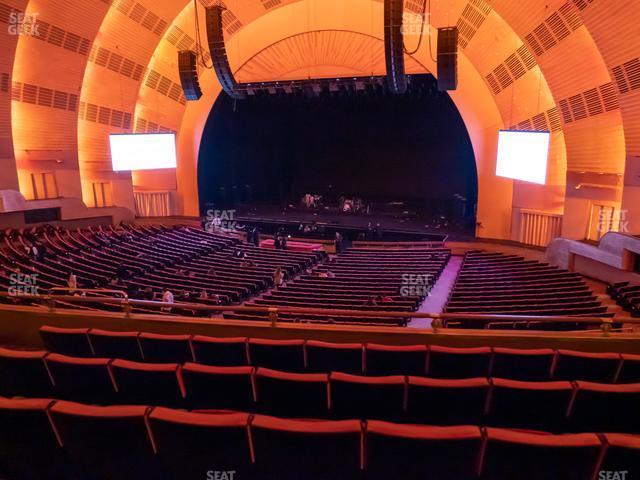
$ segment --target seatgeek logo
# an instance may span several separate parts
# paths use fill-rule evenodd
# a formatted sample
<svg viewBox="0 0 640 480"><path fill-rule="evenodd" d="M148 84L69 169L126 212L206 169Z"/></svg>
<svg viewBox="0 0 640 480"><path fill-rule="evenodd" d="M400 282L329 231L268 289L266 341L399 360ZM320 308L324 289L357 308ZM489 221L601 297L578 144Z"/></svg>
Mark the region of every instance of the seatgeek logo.
<svg viewBox="0 0 640 480"><path fill-rule="evenodd" d="M206 474L206 480L235 480L236 470L223 471L219 471L209 470Z"/></svg>
<svg viewBox="0 0 640 480"><path fill-rule="evenodd" d="M598 480L627 480L627 476L628 472L627 470L623 471L612 471L602 470L598 472Z"/></svg>

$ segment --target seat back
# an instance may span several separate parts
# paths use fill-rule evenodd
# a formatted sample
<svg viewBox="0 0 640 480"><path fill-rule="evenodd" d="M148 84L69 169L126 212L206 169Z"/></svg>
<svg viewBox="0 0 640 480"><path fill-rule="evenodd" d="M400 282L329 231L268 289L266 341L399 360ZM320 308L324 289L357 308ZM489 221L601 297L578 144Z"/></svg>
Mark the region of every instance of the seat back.
<svg viewBox="0 0 640 480"><path fill-rule="evenodd" d="M464 348L456 348L436 346L430 346L428 354L428 359L427 376L437 378L466 378L485 377L490 376L491 356L492 353L490 347Z"/></svg>
<svg viewBox="0 0 640 480"><path fill-rule="evenodd" d="M333 371L355 374L363 374L363 345L356 343L331 343L309 340L305 346L306 352L307 370L311 372L326 373Z"/></svg>
<svg viewBox="0 0 640 480"><path fill-rule="evenodd" d="M566 350L559 350L553 374L553 378L561 380L580 380L592 382L607 383L613 383L621 363L621 355L613 353L591 353Z"/></svg>
<svg viewBox="0 0 640 480"><path fill-rule="evenodd" d="M61 450L49 420L47 410L54 401L47 399L11 399L0 397L0 478L42 478L59 465L62 460Z"/></svg>
<svg viewBox="0 0 640 480"><path fill-rule="evenodd" d="M38 330L47 350L52 352L75 357L93 357L94 355L88 337L88 333L89 329L85 328L62 328L50 326L43 326Z"/></svg>
<svg viewBox="0 0 640 480"><path fill-rule="evenodd" d="M118 332L96 329L91 329L88 333L89 339L96 356L108 358L116 358L134 361L143 361L142 352L138 340L139 332Z"/></svg>
<svg viewBox="0 0 640 480"><path fill-rule="evenodd" d="M401 376L370 377L358 376L334 372L330 374L330 412L333 418L342 419L378 419L392 421L401 419L404 415L405 391L405 377Z"/></svg>
<svg viewBox="0 0 640 480"><path fill-rule="evenodd" d="M217 338L195 335L192 340L192 344L195 361L202 364L217 366L244 366L248 365L247 354L247 337L221 338Z"/></svg>
<svg viewBox="0 0 640 480"><path fill-rule="evenodd" d="M116 387L118 391L118 403L128 405L146 405L180 407L184 405L184 386L178 364L149 364L117 359L112 362L111 366Z"/></svg>
<svg viewBox="0 0 640 480"><path fill-rule="evenodd" d="M248 431L248 415L244 413L224 414L209 414L188 412L157 407L153 410L148 418L151 432L162 471L171 480L206 478L210 471L226 472L235 471L235 478L251 478L252 466L252 454Z"/></svg>
<svg viewBox="0 0 640 480"><path fill-rule="evenodd" d="M190 335L167 335L142 332L138 338L139 342L145 362L156 363L184 363L193 361L193 355L190 342Z"/></svg>
<svg viewBox="0 0 640 480"><path fill-rule="evenodd" d="M383 480L391 478L414 479L425 479L429 478L462 480L476 478L481 451L482 437L479 427L467 426L441 427L410 425L401 425L377 421L369 421L366 428L365 457L366 478Z"/></svg>
<svg viewBox="0 0 640 480"><path fill-rule="evenodd" d="M115 397L115 388L112 375L109 367L110 359L104 358L84 358L70 357L58 354L50 354L44 359L55 386L55 394L57 398L84 403L107 405L113 402Z"/></svg>
<svg viewBox="0 0 640 480"><path fill-rule="evenodd" d="M555 356L554 350L550 349L524 349L494 348L492 376L498 378L526 381L545 381L550 379L551 375L551 369Z"/></svg>
<svg viewBox="0 0 640 480"><path fill-rule="evenodd" d="M426 372L427 349L426 345L397 346L392 346L376 344L367 344L365 349L366 369L366 374L374 376L401 375L424 376Z"/></svg>
<svg viewBox="0 0 640 480"><path fill-rule="evenodd" d="M486 408L490 384L486 378L459 379L439 379L419 377L408 377L407 388L407 421L412 423L434 425L477 425L481 423Z"/></svg>
<svg viewBox="0 0 640 480"><path fill-rule="evenodd" d="M80 475L89 473L95 478L137 478L148 478L153 454L152 444L148 434L145 417L148 408L144 406L112 406L98 407L62 401L56 403L51 409L51 418L64 450Z"/></svg>
<svg viewBox="0 0 640 480"><path fill-rule="evenodd" d="M249 339L249 356L250 364L256 367L262 367L276 370L287 371L300 372L304 371L304 340L278 340L256 339Z"/></svg>
<svg viewBox="0 0 640 480"><path fill-rule="evenodd" d="M495 378L491 381L493 385L488 415L488 424L498 427L538 430L555 432L566 431L567 422L566 417L574 392L572 384L566 381L528 382Z"/></svg>
<svg viewBox="0 0 640 480"><path fill-rule="evenodd" d="M357 478L362 466L361 452L362 430L360 422L354 420L340 421L322 421L289 420L257 415L251 420L251 432L254 448L256 467L258 474L257 478L302 478L315 480L334 478Z"/></svg>
<svg viewBox="0 0 640 480"><path fill-rule="evenodd" d="M632 384L604 384L578 381L576 395L569 416L570 424L575 431L585 431L615 433L629 433L640 434L640 416L637 409L640 404L640 383Z"/></svg>
<svg viewBox="0 0 640 480"><path fill-rule="evenodd" d="M229 367L219 367L190 363L186 363L181 371L185 387L187 405L192 409L210 409L233 410L247 412L251 412L255 410L253 374L255 369L249 366Z"/></svg>
<svg viewBox="0 0 640 480"><path fill-rule="evenodd" d="M616 379L616 383L640 383L640 355L622 354L622 365Z"/></svg>
<svg viewBox="0 0 640 480"><path fill-rule="evenodd" d="M44 398L51 397L53 393L53 386L43 358L47 355L47 351L25 351L0 348L0 396L9 397L18 396L34 398Z"/></svg>
<svg viewBox="0 0 640 480"><path fill-rule="evenodd" d="M547 479L591 479L599 467L603 446L598 436L592 433L553 435L546 433L487 428L486 433L487 442L483 459L482 478L491 479L517 479L522 480Z"/></svg>
<svg viewBox="0 0 640 480"><path fill-rule="evenodd" d="M258 368L256 375L256 394L258 411L264 414L286 418L326 418L328 414L328 374L318 373L310 373L306 374L283 372L262 368Z"/></svg>

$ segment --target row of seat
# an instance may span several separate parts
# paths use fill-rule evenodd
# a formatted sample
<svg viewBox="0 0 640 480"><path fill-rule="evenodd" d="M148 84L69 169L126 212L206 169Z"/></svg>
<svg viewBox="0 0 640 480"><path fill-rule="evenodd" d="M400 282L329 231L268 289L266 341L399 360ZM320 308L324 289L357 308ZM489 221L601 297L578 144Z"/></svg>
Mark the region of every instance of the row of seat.
<svg viewBox="0 0 640 480"><path fill-rule="evenodd" d="M157 478L169 480L207 478L268 479L379 479L400 478L404 480L433 479L516 479L521 480L558 479L591 480L606 471L640 471L640 436L608 433L600 436L592 433L554 435L538 432L459 426L448 427L401 425L374 420L354 421L287 420L264 415L194 413L160 407L134 406L99 407L46 399L12 400L0 398L0 467L9 478L26 478L82 478L89 471L95 479Z"/></svg>
<svg viewBox="0 0 640 480"><path fill-rule="evenodd" d="M399 346L353 343L332 343L309 340L273 340L257 338L220 338L196 335L168 335L134 332L118 332L83 328L73 329L44 326L39 331L48 351L76 357L96 357L117 358L154 363L178 363L193 362L216 366L255 366L294 372L324 372L337 371L346 373L374 375L408 375L441 378L498 377L525 381L556 380L580 380L604 383L629 383L640 382L640 355L611 353L590 353L567 350L494 348L488 347L459 348L419 345Z"/></svg>
<svg viewBox="0 0 640 480"><path fill-rule="evenodd" d="M79 358L40 352L20 352L12 364L0 363L0 394L5 396L50 397L102 405L119 404L150 404L195 410L202 409L253 411L284 417L345 419L364 418L437 425L472 424L559 431L602 431L640 433L640 417L636 413L640 398L640 383L619 385L567 381L525 382L497 378L441 379L407 376L371 377L341 373L293 373L253 367L216 367L197 364L148 364L119 359Z"/></svg>
<svg viewBox="0 0 640 480"><path fill-rule="evenodd" d="M625 310L631 313L631 316L636 317L640 317L640 283L624 281L626 282L620 282L609 284L607 287L607 292L616 302L619 305Z"/></svg>

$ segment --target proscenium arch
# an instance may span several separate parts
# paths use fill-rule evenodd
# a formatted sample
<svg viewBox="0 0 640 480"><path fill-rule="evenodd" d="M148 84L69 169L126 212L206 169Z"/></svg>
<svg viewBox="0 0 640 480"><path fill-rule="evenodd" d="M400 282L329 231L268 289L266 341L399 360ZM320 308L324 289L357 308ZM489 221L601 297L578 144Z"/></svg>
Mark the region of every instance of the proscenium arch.
<svg viewBox="0 0 640 480"><path fill-rule="evenodd" d="M495 163L497 144L497 131L503 127L503 121L487 85L467 58L462 53L459 57L460 86L458 90L450 94L465 123L473 146L478 174L478 221L481 226L479 233L482 237L509 238L511 214L512 182L495 176ZM302 0L296 3L281 7L257 19L239 31L227 45L228 54L234 65L243 65L258 52L287 38L317 30L345 30L373 36L382 41L383 13L382 4L368 0L350 0L348 9L341 0L322 0L322 9L317 8L318 0ZM206 120L221 89L212 70L206 70L201 73L200 82L203 88L203 97L197 102L188 104L182 122L178 137L178 153L180 160L177 171L178 189L183 212L187 215L199 215L197 188L197 162L202 135ZM414 57L431 72L435 72L435 65L425 48ZM291 17L307 8L314 9L314 17L304 24L290 21ZM359 22L363 12L371 12L371 21ZM371 24L375 26L372 34Z"/></svg>

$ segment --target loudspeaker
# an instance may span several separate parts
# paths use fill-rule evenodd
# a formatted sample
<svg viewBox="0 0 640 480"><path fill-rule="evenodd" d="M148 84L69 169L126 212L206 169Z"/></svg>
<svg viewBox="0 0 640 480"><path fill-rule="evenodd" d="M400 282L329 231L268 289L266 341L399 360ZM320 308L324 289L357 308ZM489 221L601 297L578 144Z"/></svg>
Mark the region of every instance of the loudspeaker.
<svg viewBox="0 0 640 480"><path fill-rule="evenodd" d="M189 101L195 101L200 99L202 95L202 91L198 80L197 63L197 58L195 52L191 50L178 51L178 62L180 79L185 99Z"/></svg>
<svg viewBox="0 0 640 480"><path fill-rule="evenodd" d="M458 82L457 73L457 57L458 31L457 27L438 28L437 62L438 80L438 90L443 91L456 90Z"/></svg>
<svg viewBox="0 0 640 480"><path fill-rule="evenodd" d="M214 69L224 91L233 98L239 99L243 99L246 95L238 89L238 84L235 79L228 60L224 38L224 33L222 21L222 14L225 9L223 5L214 5L206 8L206 26L208 43Z"/></svg>
<svg viewBox="0 0 640 480"><path fill-rule="evenodd" d="M398 94L406 93L407 89L407 79L405 71L403 30L402 32L404 0L385 0L384 5L384 29L385 51L387 78L387 83L391 92Z"/></svg>

